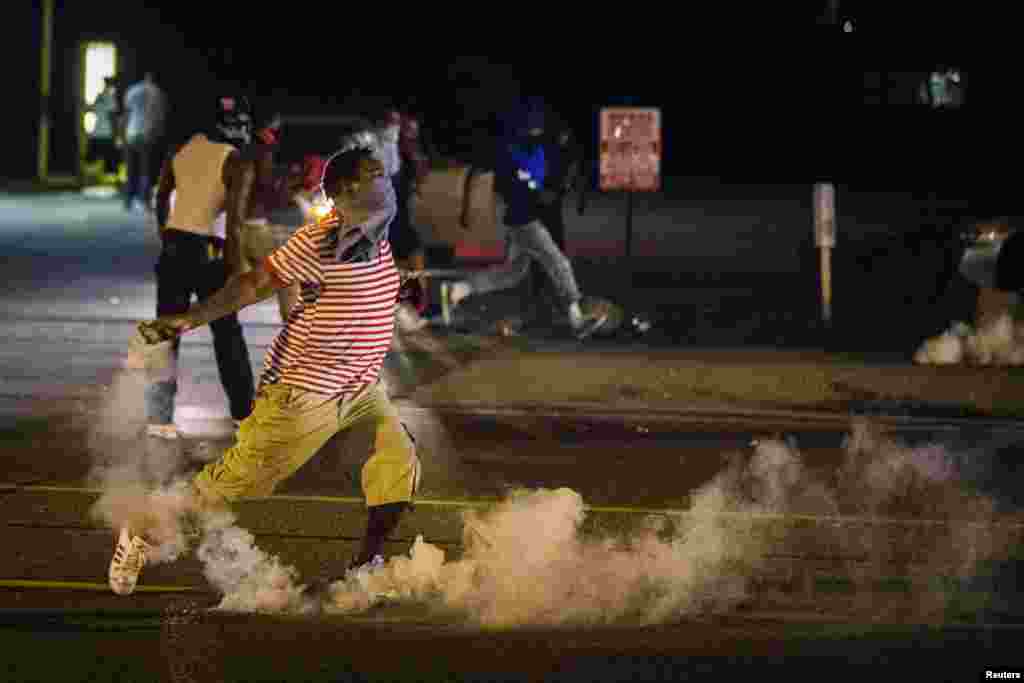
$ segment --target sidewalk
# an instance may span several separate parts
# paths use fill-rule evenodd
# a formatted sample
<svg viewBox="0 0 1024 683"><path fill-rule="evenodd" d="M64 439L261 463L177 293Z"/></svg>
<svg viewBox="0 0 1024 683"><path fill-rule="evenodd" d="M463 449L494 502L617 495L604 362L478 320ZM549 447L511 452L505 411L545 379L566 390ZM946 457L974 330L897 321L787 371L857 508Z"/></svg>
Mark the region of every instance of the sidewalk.
<svg viewBox="0 0 1024 683"><path fill-rule="evenodd" d="M812 423L847 422L857 414L895 422L966 422L970 424L1024 428L1024 370L999 368L935 367L893 362L870 362L820 350L736 349L690 349L686 350L586 348L568 349L528 342L526 346L509 344L412 391L407 398L417 405L443 410L559 412L613 414L640 420L679 420L695 416L750 420L783 419Z"/></svg>
<svg viewBox="0 0 1024 683"><path fill-rule="evenodd" d="M20 179L0 178L0 193L15 194L39 194L55 192L79 192L83 187L81 180L71 176L55 176L43 181L36 179Z"/></svg>

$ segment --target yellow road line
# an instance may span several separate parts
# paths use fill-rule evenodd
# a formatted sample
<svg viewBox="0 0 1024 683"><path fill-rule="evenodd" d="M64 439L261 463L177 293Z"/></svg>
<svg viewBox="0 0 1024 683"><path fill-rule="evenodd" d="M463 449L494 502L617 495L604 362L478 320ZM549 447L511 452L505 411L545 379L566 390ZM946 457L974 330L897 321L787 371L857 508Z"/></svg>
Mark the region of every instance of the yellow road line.
<svg viewBox="0 0 1024 683"><path fill-rule="evenodd" d="M360 497L326 496L319 495L274 495L269 497L247 498L243 502L268 501L307 502L317 502L344 505L364 505L364 499ZM499 499L480 499L476 500L460 499L426 499L416 498L415 506L487 508L500 503ZM634 514L686 514L687 510L660 508L641 508L625 506L583 506L588 511L607 513ZM98 495L104 493L101 489L81 487L35 485L19 486L19 490L28 491Z"/></svg>
<svg viewBox="0 0 1024 683"><path fill-rule="evenodd" d="M929 526L938 526L962 523L957 520L893 518L852 515L825 515L745 511L719 511L706 516L724 518L811 522L841 524L887 524ZM585 506L584 510L588 512L612 514L630 514L689 517L694 515L693 510L674 508L644 508L624 506ZM300 502L317 502L341 505L364 505L364 499L357 497L343 497L308 495L274 495L269 497L244 499L244 502L275 501ZM416 506L435 507L459 507L483 509L495 506L503 501L495 499L467 500L449 499L415 499ZM28 491L101 495L104 491L94 488L34 485L19 487L19 490ZM973 521L963 521L964 525L988 528L993 527L1005 527L1015 529L1024 529L1024 521L991 522Z"/></svg>
<svg viewBox="0 0 1024 683"><path fill-rule="evenodd" d="M108 584L104 583L40 580L10 580L0 579L0 588L49 589L58 589L79 590L101 592L112 592ZM183 592L195 592L203 590L197 587L183 586L139 585L135 588L135 593L160 593Z"/></svg>

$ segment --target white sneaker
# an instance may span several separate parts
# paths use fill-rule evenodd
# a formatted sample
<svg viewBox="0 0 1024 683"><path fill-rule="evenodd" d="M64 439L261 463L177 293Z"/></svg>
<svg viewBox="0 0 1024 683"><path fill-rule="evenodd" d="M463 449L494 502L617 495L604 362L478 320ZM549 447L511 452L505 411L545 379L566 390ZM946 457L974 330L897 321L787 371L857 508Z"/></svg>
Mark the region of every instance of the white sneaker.
<svg viewBox="0 0 1024 683"><path fill-rule="evenodd" d="M158 438L170 440L176 440L181 438L181 434L176 425L172 424L149 424L147 427L147 435Z"/></svg>
<svg viewBox="0 0 1024 683"><path fill-rule="evenodd" d="M578 322L573 324L574 331L577 339L583 340L589 337L604 326L607 322L609 317L607 313L598 314L585 317Z"/></svg>
<svg viewBox="0 0 1024 683"><path fill-rule="evenodd" d="M373 559L362 565L347 570L345 574L345 582L362 590L375 602L397 599L399 594L394 590L381 585L381 581L374 581L374 574L386 565L384 558L380 555L376 555Z"/></svg>
<svg viewBox="0 0 1024 683"><path fill-rule="evenodd" d="M134 591L141 571L146 562L150 546L141 536L133 535L127 527L122 527L108 571L108 582L113 592L119 595L129 595Z"/></svg>

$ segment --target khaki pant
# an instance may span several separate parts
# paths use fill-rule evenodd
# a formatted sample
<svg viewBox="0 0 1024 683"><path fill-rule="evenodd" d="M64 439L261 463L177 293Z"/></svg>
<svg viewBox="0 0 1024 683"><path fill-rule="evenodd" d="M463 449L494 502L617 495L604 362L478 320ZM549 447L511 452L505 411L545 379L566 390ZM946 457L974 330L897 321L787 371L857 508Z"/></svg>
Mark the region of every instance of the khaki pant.
<svg viewBox="0 0 1024 683"><path fill-rule="evenodd" d="M241 498L266 496L313 457L332 436L343 431L346 454L362 461L361 482L367 506L412 501L419 485L420 463L413 443L381 383L376 383L350 397L334 398L282 384L265 387L259 391L252 414L240 425L236 444L217 461L208 465L196 475L193 483L206 504L220 505Z"/></svg>

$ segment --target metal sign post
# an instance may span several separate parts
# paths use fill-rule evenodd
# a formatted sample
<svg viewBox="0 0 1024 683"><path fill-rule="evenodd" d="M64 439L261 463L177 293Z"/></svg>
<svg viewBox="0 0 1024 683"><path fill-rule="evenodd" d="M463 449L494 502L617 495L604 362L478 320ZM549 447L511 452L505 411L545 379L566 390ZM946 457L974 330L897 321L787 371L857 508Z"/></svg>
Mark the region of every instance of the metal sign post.
<svg viewBox="0 0 1024 683"><path fill-rule="evenodd" d="M820 260L820 277L823 319L827 326L831 326L832 316L832 288L831 255L832 250L835 246L836 240L835 189L831 183L818 183L814 188L814 197L815 243L819 250Z"/></svg>
<svg viewBox="0 0 1024 683"><path fill-rule="evenodd" d="M625 255L628 259L632 254L633 217L633 189L626 189L627 200L626 205L626 221L625 244Z"/></svg>
<svg viewBox="0 0 1024 683"><path fill-rule="evenodd" d="M633 192L655 192L660 190L660 170L662 151L661 128L661 112L656 108L615 107L601 109L600 151L600 190L605 191L625 191L627 195L626 238L625 252L627 257L632 255L633 219Z"/></svg>

